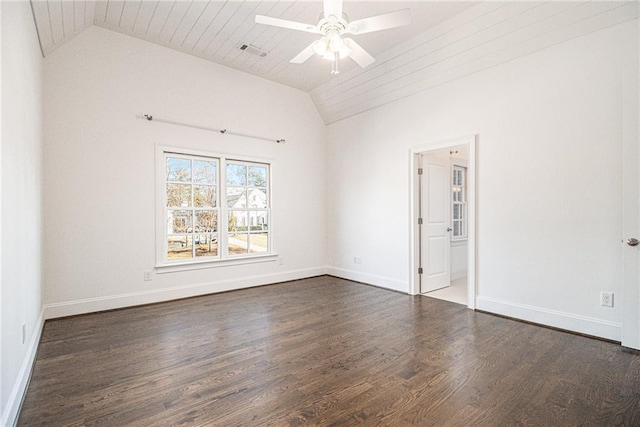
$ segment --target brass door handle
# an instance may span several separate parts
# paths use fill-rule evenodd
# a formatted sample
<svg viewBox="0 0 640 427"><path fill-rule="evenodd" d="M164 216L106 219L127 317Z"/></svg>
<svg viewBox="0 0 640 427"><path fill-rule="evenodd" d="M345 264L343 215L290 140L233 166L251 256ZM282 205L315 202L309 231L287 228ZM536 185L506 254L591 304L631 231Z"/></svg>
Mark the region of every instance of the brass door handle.
<svg viewBox="0 0 640 427"><path fill-rule="evenodd" d="M627 239L627 244L630 246L637 246L640 242L638 239L634 238L631 238Z"/></svg>

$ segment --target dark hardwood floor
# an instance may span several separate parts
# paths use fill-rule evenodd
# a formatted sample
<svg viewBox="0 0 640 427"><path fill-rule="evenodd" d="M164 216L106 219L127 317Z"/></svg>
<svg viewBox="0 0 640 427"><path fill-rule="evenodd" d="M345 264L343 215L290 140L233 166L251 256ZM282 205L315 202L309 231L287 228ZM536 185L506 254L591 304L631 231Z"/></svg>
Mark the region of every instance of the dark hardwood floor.
<svg viewBox="0 0 640 427"><path fill-rule="evenodd" d="M19 420L20 426L61 425L141 426L196 425L218 426L355 425L419 426L608 425L640 426L640 355L624 352L618 345L472 311L463 306L420 296L414 297L326 276L309 279L147 306L46 321L33 374Z"/></svg>

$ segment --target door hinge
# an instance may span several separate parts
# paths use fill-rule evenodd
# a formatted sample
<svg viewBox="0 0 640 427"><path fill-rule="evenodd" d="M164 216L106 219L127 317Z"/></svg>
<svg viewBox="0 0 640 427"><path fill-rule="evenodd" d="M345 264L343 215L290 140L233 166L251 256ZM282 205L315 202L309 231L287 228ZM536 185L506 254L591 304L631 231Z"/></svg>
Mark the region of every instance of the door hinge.
<svg viewBox="0 0 640 427"><path fill-rule="evenodd" d="M424 268L420 267L418 269L418 274L423 274L423 269Z"/></svg>
<svg viewBox="0 0 640 427"><path fill-rule="evenodd" d="M423 168L418 168L418 175L423 175Z"/></svg>
<svg viewBox="0 0 640 427"><path fill-rule="evenodd" d="M418 218L418 225L422 225L423 223L423 218Z"/></svg>

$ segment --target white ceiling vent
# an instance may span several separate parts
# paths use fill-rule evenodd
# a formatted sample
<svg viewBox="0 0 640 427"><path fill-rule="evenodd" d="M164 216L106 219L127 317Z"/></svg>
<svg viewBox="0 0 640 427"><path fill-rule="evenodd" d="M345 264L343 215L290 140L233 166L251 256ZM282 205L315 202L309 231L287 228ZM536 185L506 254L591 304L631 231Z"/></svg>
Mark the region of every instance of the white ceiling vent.
<svg viewBox="0 0 640 427"><path fill-rule="evenodd" d="M255 55L260 57L264 57L268 54L261 49L253 45L244 43L242 43L237 47L241 50L250 54Z"/></svg>

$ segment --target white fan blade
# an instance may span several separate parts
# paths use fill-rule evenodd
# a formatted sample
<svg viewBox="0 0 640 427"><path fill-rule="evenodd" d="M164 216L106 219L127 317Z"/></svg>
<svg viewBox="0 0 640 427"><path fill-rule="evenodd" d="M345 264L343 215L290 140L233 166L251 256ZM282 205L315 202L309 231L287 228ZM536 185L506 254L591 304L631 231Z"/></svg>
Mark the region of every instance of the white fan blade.
<svg viewBox="0 0 640 427"><path fill-rule="evenodd" d="M256 23L285 28L301 31L317 34L321 34L318 30L315 25L306 24L293 21L285 20L277 18L260 15L256 15L255 20Z"/></svg>
<svg viewBox="0 0 640 427"><path fill-rule="evenodd" d="M292 59L289 61L290 63L299 64L306 62L307 60L315 54L315 52L313 48L315 41L314 41L302 51Z"/></svg>
<svg viewBox="0 0 640 427"><path fill-rule="evenodd" d="M403 9L398 11L372 17L350 22L346 32L356 34L363 34L386 29L407 25L411 23L411 13L410 9Z"/></svg>
<svg viewBox="0 0 640 427"><path fill-rule="evenodd" d="M324 12L324 17L327 18L332 15L338 19L342 19L342 0L323 0Z"/></svg>
<svg viewBox="0 0 640 427"><path fill-rule="evenodd" d="M360 67L364 68L372 64L376 59L373 57L357 43L353 39L349 38L345 38L344 41L348 47L351 51L349 55Z"/></svg>

